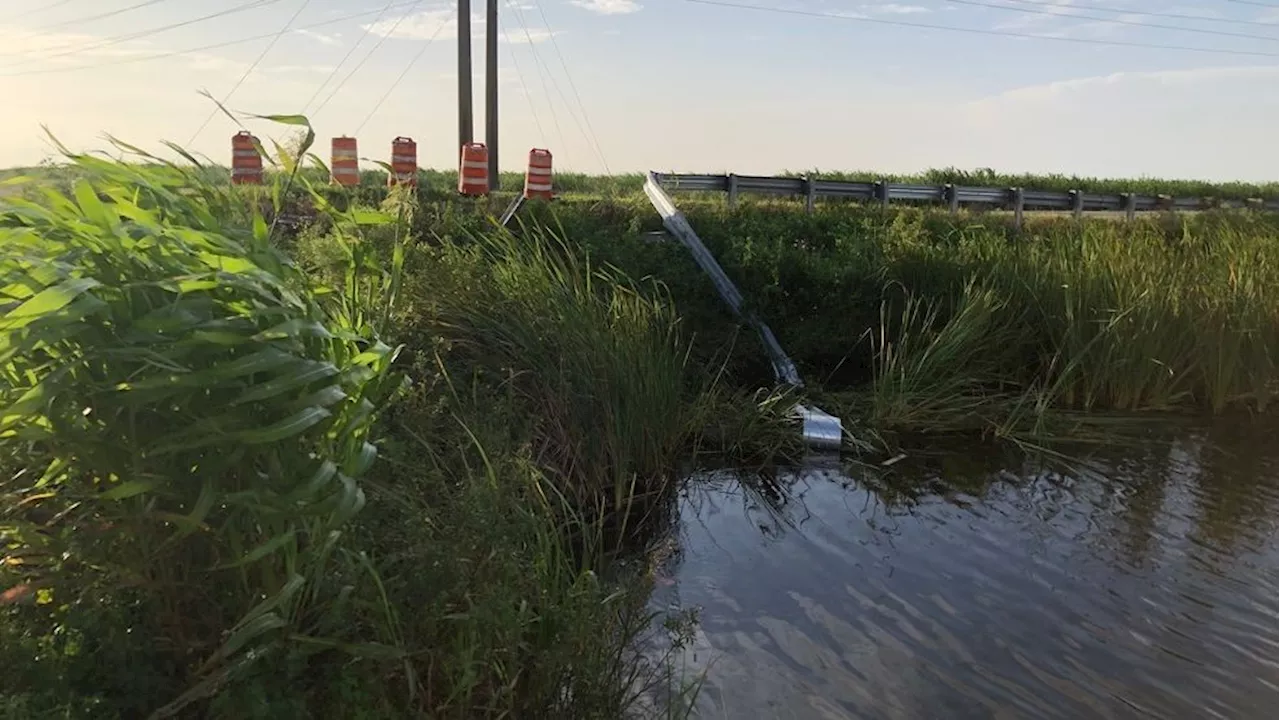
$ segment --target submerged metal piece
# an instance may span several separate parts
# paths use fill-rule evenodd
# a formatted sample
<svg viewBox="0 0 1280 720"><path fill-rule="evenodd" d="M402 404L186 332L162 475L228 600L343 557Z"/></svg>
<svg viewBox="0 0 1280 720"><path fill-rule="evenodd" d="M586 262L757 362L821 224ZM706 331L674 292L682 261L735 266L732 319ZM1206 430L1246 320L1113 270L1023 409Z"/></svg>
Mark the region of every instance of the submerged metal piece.
<svg viewBox="0 0 1280 720"><path fill-rule="evenodd" d="M806 444L815 449L837 451L841 448L843 437L841 420L817 408L798 404L794 410L801 416L802 426L802 434Z"/></svg>
<svg viewBox="0 0 1280 720"><path fill-rule="evenodd" d="M657 174L650 172L644 186L645 193L662 218L667 231L684 244L703 271L708 275L719 294L735 313L753 326L761 337L778 382L801 388L803 383L794 364L781 347L770 328L752 313L743 311L743 297L660 185ZM798 405L794 409L802 421L802 434L807 444L817 449L839 450L842 439L842 427L839 419L813 407Z"/></svg>
<svg viewBox="0 0 1280 720"><path fill-rule="evenodd" d="M525 201L523 194L516 196L500 217L500 223L504 228L508 226L510 222L515 216Z"/></svg>

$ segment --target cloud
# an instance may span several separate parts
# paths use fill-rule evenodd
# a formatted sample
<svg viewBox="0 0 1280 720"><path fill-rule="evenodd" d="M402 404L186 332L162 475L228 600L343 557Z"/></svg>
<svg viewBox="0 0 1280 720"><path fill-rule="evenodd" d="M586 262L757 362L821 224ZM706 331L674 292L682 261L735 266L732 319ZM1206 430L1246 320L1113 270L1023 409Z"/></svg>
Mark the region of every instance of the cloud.
<svg viewBox="0 0 1280 720"><path fill-rule="evenodd" d="M1024 12L998 13L1004 19L994 25L992 29L1010 31L1021 31L1059 26L1062 18L1071 16L1071 11L1081 9L1072 5L1075 0L1050 0L1037 8L1033 8L1036 12Z"/></svg>
<svg viewBox="0 0 1280 720"><path fill-rule="evenodd" d="M401 18L380 20L374 23L361 25L362 29L366 30L372 35L397 39L427 40L434 36L438 39L447 39L456 38L457 34L456 11L451 7L442 9L428 10ZM478 24L483 25L483 16L472 13L471 21L473 28Z"/></svg>
<svg viewBox="0 0 1280 720"><path fill-rule="evenodd" d="M400 19L385 20L361 26L371 34L396 39L425 40L451 40L457 37L457 23L456 10L448 8L423 11ZM554 35L562 35L562 31L550 32L545 29L530 28L519 31L504 27L499 36L499 42L515 45L528 44L537 44L547 41ZM472 38L483 38L485 30L485 16L474 12L471 17Z"/></svg>
<svg viewBox="0 0 1280 720"><path fill-rule="evenodd" d="M916 5L906 5L891 2L877 5L865 5L861 8L869 13L902 15L913 14L920 14L932 12L930 8Z"/></svg>
<svg viewBox="0 0 1280 720"><path fill-rule="evenodd" d="M0 75L10 72L17 74L55 69L91 69L99 63L109 66L113 61L126 63L133 59L143 60L164 54L162 65L167 68L223 74L242 73L250 67L248 62L206 52L179 52L144 41L134 41L104 44L104 38L84 33L48 33L0 28L0 45L11 51L8 64L0 69ZM296 64L284 64L275 66L259 66L255 72L266 74L310 74L330 71L330 66ZM142 69L146 72L154 72L158 63L135 62L122 66L131 69Z"/></svg>
<svg viewBox="0 0 1280 720"><path fill-rule="evenodd" d="M538 44L544 42L549 39L554 35L560 35L560 31L550 32L544 29L536 29L530 28L520 32L506 31L505 34L499 37L500 42L508 42L513 45L528 44Z"/></svg>
<svg viewBox="0 0 1280 720"><path fill-rule="evenodd" d="M335 46L341 44L338 34L328 35L310 30L304 29L297 29L292 32L317 41L325 45Z"/></svg>
<svg viewBox="0 0 1280 720"><path fill-rule="evenodd" d="M1252 179L1274 179L1277 149L1276 125L1280 108L1274 92L1280 73L1275 64L1109 73L1016 88L951 107L952 135L966 138L965 147L936 147L931 151L939 158L931 162L962 166L982 166L1056 170L1083 174Z"/></svg>
<svg viewBox="0 0 1280 720"><path fill-rule="evenodd" d="M630 14L640 11L643 6L633 0L570 0L570 4L597 14L608 15Z"/></svg>
<svg viewBox="0 0 1280 720"><path fill-rule="evenodd" d="M1064 98L1072 94L1109 86L1126 85L1153 85L1170 86L1200 84L1206 81L1221 81L1237 79L1255 79L1280 74L1280 70L1275 66L1235 66L1231 67L1209 67L1179 70L1136 72L1118 72L1105 75L1071 79L1013 89L968 103L967 108L978 108L1011 102L1027 103L1052 101Z"/></svg>

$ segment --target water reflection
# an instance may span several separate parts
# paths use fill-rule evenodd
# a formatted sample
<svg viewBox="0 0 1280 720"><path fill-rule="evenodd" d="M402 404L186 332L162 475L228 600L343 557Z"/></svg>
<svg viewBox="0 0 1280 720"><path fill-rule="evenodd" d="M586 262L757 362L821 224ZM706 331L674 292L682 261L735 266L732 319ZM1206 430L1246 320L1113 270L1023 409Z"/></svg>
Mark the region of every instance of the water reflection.
<svg viewBox="0 0 1280 720"><path fill-rule="evenodd" d="M683 501L679 548L663 568L671 582L655 592L654 603L670 608L700 607L701 628L683 657L689 671L707 671L697 716L711 718L1274 717L1277 697L1277 469L1274 433L1242 442L1196 434L1130 449L1123 458L1098 458L1092 469L1064 471L1027 458L938 452L882 468L822 466L752 479L750 491L731 472L709 473L690 483Z"/></svg>

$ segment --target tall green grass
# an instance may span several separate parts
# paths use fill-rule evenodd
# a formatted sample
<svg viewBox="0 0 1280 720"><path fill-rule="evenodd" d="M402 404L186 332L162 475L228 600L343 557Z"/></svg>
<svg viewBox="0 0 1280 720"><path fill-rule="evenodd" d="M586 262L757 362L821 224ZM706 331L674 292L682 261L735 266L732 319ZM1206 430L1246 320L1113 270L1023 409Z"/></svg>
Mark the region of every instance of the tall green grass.
<svg viewBox="0 0 1280 720"><path fill-rule="evenodd" d="M997 427L1003 422L991 403L1015 398L1019 414L1036 407L1066 412L1223 412L1264 409L1275 402L1277 361L1276 215L1228 211L1142 218L1132 223L1051 218L1031 218L1020 231L1002 218L909 209L827 206L808 216L797 203L748 203L731 210L716 202L682 201L685 214L760 316L771 325L811 386L858 391L855 418L871 413L892 426L912 421L923 427L949 427L952 421L922 412L932 397L940 409L965 396L955 409L971 426L975 409ZM663 278L694 342L692 356L702 365L724 346L722 330L733 325L679 244L651 242L645 208L610 202L604 206L563 208L561 219L593 254L637 274ZM767 372L738 361L731 376L748 385L768 382ZM734 351L761 357L752 343L740 343Z"/></svg>
<svg viewBox="0 0 1280 720"><path fill-rule="evenodd" d="M616 268L595 263L560 234L536 223L517 236L500 229L444 239L439 247L421 248L410 258L409 301L403 321L405 337L432 337L442 350L422 372L444 377L461 367L488 387L499 388L508 406L497 412L521 418L532 461L554 479L555 489L575 508L622 523L642 518L669 496L670 482L698 449L767 456L786 449L793 430L783 414L768 410L776 403L719 387L715 379L688 366L689 341L663 287L654 281L636 282ZM720 418L726 414L760 421L727 426Z"/></svg>
<svg viewBox="0 0 1280 720"><path fill-rule="evenodd" d="M171 165L120 142L142 162L132 164L67 153L77 169L63 191L27 177L27 192L0 209L0 485L0 667L0 717L620 717L633 708L655 669L631 651L631 641L649 626L643 578L610 576L597 498L626 506L618 492L656 491L684 439L683 360L671 310L548 245L535 252L498 237L439 248L405 242L421 206L413 194L393 194L380 212L310 184L300 155L273 154L281 170L264 189L209 183L202 167ZM269 220L299 191L324 213L325 253L308 252L311 235L291 239ZM422 276L429 257L457 271ZM424 307L438 308L435 324L410 321ZM304 118L277 118L304 129L303 153L312 138Z"/></svg>
<svg viewBox="0 0 1280 720"><path fill-rule="evenodd" d="M265 665L339 651L358 657L398 657L393 616L381 637L352 637L355 596L343 585L377 583L367 559L345 546L342 530L367 501L359 481L376 459L372 421L399 385L391 366L397 353L342 303L327 302L273 245L270 226L229 189L200 183L191 171L171 164L142 168L82 155L69 155L82 171L68 194L45 188L40 203L11 198L0 213L0 294L0 439L3 443L3 521L6 603L1 620L9 660L4 692L40 702L84 701L108 715L181 714L230 688L251 688Z"/></svg>

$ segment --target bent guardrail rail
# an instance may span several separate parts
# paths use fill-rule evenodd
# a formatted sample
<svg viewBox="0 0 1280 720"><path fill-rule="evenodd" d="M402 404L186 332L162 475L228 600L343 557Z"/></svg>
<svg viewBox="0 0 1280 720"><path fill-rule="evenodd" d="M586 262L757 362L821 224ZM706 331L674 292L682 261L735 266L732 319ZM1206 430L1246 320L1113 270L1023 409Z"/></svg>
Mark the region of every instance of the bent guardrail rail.
<svg viewBox="0 0 1280 720"><path fill-rule="evenodd" d="M664 227L687 248L699 266L711 280L717 291L734 313L751 324L760 336L768 355L778 382L802 388L803 383L794 364L782 348L769 327L750 311L744 311L742 295L703 243L686 219L660 185L657 174L650 172L643 189L662 219ZM796 405L795 412L801 420L803 437L810 446L821 449L839 449L843 436L840 420L814 407Z"/></svg>
<svg viewBox="0 0 1280 720"><path fill-rule="evenodd" d="M504 211L500 217L499 221L502 227L506 228L524 204L525 198L523 194L516 196Z"/></svg>

